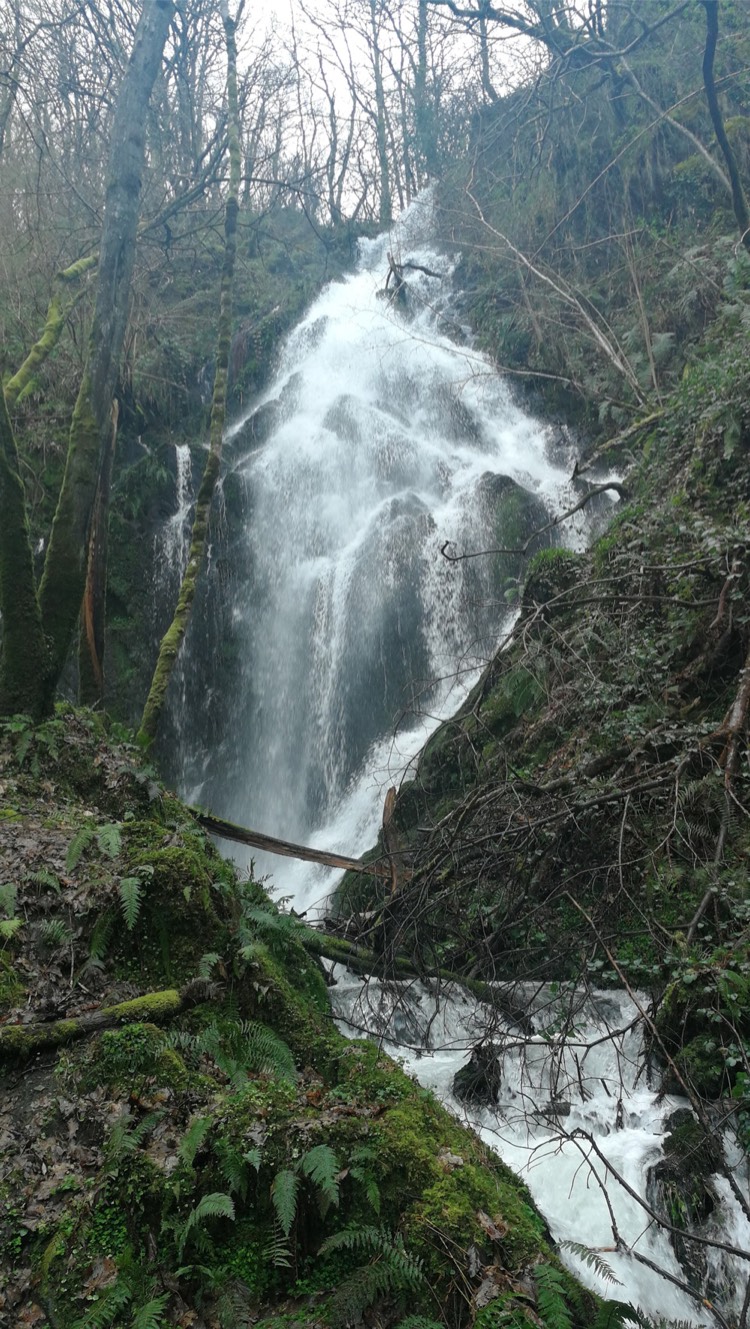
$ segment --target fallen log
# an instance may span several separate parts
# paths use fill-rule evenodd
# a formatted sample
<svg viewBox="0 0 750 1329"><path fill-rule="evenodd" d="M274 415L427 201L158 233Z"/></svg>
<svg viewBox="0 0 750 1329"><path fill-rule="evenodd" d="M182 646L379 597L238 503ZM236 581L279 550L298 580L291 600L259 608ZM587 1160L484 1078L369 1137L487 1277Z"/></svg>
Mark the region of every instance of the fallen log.
<svg viewBox="0 0 750 1329"><path fill-rule="evenodd" d="M392 869L390 861L374 860L365 864L359 860L331 852L289 842L243 827L201 811L191 806L191 811L200 825L211 834L277 855L294 858L344 870L391 879ZM411 876L411 872L405 871L399 874L406 879Z"/></svg>
<svg viewBox="0 0 750 1329"><path fill-rule="evenodd" d="M105 1029L136 1022L161 1023L171 1019L205 1000L211 985L202 980L195 980L181 990L169 989L145 994L135 998L69 1018L53 1021L37 1021L0 1026L0 1060L25 1060L38 1052L54 1049Z"/></svg>
<svg viewBox="0 0 750 1329"><path fill-rule="evenodd" d="M423 972L407 957L390 955L385 956L362 946L314 929L307 929L300 937L303 946L311 955L340 964L356 974L366 977L374 976L393 981L417 980L425 984L452 984L461 987L486 1005L496 1010L501 1016L527 1033L533 1033L533 1023L525 1010L512 995L512 985L492 984L482 980L470 978L441 968Z"/></svg>

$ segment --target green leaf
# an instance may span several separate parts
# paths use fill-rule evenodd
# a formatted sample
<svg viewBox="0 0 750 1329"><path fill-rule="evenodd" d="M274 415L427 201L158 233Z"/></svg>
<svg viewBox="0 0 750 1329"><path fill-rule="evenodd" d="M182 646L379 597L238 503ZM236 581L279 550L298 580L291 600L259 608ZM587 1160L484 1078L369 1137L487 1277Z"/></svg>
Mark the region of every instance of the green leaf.
<svg viewBox="0 0 750 1329"><path fill-rule="evenodd" d="M284 1235L288 1240L296 1215L296 1207L299 1178L294 1172L286 1169L276 1174L271 1187L271 1195L274 1208L280 1226Z"/></svg>
<svg viewBox="0 0 750 1329"><path fill-rule="evenodd" d="M95 828L91 825L84 825L74 835L69 846L66 858L66 872L70 874L74 871L84 852L95 836Z"/></svg>
<svg viewBox="0 0 750 1329"><path fill-rule="evenodd" d="M119 825L114 823L104 825L98 828L96 835L98 845L100 850L104 853L113 858L118 856L121 850L121 833Z"/></svg>
<svg viewBox="0 0 750 1329"><path fill-rule="evenodd" d="M120 879L119 888L120 903L125 923L128 931L132 931L139 915L142 896L142 883L139 877L129 877Z"/></svg>
<svg viewBox="0 0 750 1329"><path fill-rule="evenodd" d="M319 1189L324 1200L326 1209L329 1205L337 1206L339 1201L339 1184L337 1178L340 1169L335 1155L330 1147L324 1143L310 1149L301 1159L301 1167L303 1172Z"/></svg>

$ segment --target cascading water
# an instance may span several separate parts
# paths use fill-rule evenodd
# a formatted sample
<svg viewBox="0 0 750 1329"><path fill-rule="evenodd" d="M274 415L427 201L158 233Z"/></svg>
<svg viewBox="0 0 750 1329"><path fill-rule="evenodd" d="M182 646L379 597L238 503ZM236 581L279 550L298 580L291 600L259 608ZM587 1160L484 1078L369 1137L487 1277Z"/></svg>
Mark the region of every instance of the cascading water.
<svg viewBox="0 0 750 1329"><path fill-rule="evenodd" d="M582 1281L603 1296L626 1300L654 1318L708 1324L716 1322L700 1300L706 1294L729 1321L739 1313L747 1280L747 1265L716 1247L706 1249L705 1287L694 1281L694 1269L681 1267L666 1233L645 1209L648 1173L662 1156L661 1140L668 1117L688 1102L671 1096L658 1097L648 1085L643 1047L643 1026L637 1001L620 992L579 992L552 984L516 984L511 991L513 1008L527 1013L523 1029L454 987L437 996L418 983L384 985L372 978L366 983L336 965L331 1000L341 1029L354 1038L367 1031L483 1138L525 1180L558 1241L584 1247L606 1265L619 1286L597 1264L564 1245L561 1254ZM750 1249L750 1226L722 1176L708 1179L722 1204L700 1230L703 1237L744 1250ZM454 1096L454 1079L467 1064L467 1053L479 1044L487 1047L494 1077L478 1103ZM736 1176L745 1190L748 1181L738 1167ZM697 1288L697 1297L683 1289L687 1283Z"/></svg>
<svg viewBox="0 0 750 1329"><path fill-rule="evenodd" d="M230 469L223 483L224 531L214 550L181 681L179 750L183 790L217 814L272 835L356 855L375 843L386 788L402 775L439 719L456 710L496 645L510 614L505 597L522 567L493 557L449 564L440 554L447 540L464 549L515 547L572 497L560 459L551 458L547 431L520 411L487 361L457 338L450 289L451 262L430 244L430 199L413 204L393 234L363 244L356 273L324 290L285 344L273 383L227 440ZM673 1100L658 1103L645 1081L638 1033L601 1041L603 1029L630 1027L634 1011L627 998L603 993L577 1013L574 1036L550 1052L549 994L528 993L529 1008L540 1032L522 1051L503 1051L500 1103L471 1113L471 1123L528 1182L557 1236L600 1248L623 1287L608 1287L572 1252L567 1257L584 1279L655 1314L704 1322L695 1302L657 1272L686 1281L666 1237L610 1171L613 1167L637 1195L645 1195L648 1169L661 1155L660 1137ZM379 1036L463 1116L452 1094L453 1076L485 1029L485 1013L458 991L435 998L417 985L385 991L338 970L333 1009L349 1033ZM283 895L310 917L332 890L335 873L272 859L261 863ZM409 263L407 308L382 296L389 249ZM652 1261L656 1271L615 1250L610 1215L603 1179L622 1241ZM727 1205L737 1242L748 1243L742 1217ZM590 1149L592 1138L611 1168Z"/></svg>
<svg viewBox="0 0 750 1329"><path fill-rule="evenodd" d="M231 690L231 717L220 734L220 720L182 773L182 784L202 803L230 819L284 839L325 844L353 855L370 845L384 791L419 748L438 718L455 710L495 648L508 608L503 596L522 563L488 559L450 564L439 553L447 540L469 550L518 544L571 494L563 470L548 457L548 432L519 409L487 360L443 331L451 315L450 261L430 246L431 205L428 195L406 213L394 235L363 243L357 272L325 289L284 345L275 381L226 442L234 466L224 485L245 515L242 532L230 538L231 585L225 586L221 649L231 660L224 689ZM328 889L325 873L278 871L278 860L265 864L300 907ZM383 296L388 250L398 245L403 258L435 275L408 268L408 308Z"/></svg>

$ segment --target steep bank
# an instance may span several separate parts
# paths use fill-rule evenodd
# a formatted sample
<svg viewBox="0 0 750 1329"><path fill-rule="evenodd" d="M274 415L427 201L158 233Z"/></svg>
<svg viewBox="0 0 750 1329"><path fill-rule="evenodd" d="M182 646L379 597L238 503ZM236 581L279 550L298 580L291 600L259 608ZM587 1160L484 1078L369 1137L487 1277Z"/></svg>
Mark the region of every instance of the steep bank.
<svg viewBox="0 0 750 1329"><path fill-rule="evenodd" d="M305 929L277 912L260 887L237 879L183 808L126 747L112 745L91 715L63 711L35 731L19 720L3 724L0 741L3 810L0 826L2 1017L0 1021L2 1178L0 1310L8 1323L62 1326L198 1325L348 1325L376 1315L384 1325L493 1325L505 1315L519 1323L614 1326L623 1318L614 1307L601 1307L562 1270L528 1193L506 1168L371 1043L346 1042L332 1025L323 973L304 948Z"/></svg>

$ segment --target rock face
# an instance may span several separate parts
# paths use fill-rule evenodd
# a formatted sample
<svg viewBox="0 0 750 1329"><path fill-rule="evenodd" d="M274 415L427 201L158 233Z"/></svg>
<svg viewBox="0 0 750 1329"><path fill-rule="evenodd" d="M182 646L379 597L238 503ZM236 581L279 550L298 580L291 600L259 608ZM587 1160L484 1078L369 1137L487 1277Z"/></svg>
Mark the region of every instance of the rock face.
<svg viewBox="0 0 750 1329"><path fill-rule="evenodd" d="M456 1073L453 1083L453 1094L459 1101L483 1105L491 1105L495 1103L501 1086L502 1074L499 1059L500 1049L495 1043L485 1042L475 1046L467 1064Z"/></svg>
<svg viewBox="0 0 750 1329"><path fill-rule="evenodd" d="M709 1298L723 1300L727 1290L716 1285L722 1278L707 1261L706 1248L690 1241L690 1232L701 1232L721 1202L712 1180L713 1175L720 1163L715 1144L688 1109L677 1109L667 1121L667 1133L664 1143L664 1156L649 1172L647 1195L654 1208L674 1230L670 1234L670 1242L691 1286Z"/></svg>

